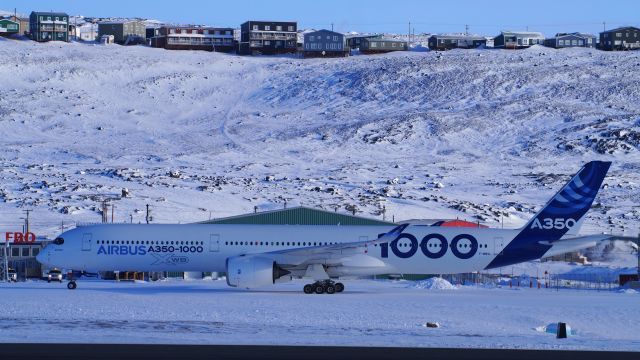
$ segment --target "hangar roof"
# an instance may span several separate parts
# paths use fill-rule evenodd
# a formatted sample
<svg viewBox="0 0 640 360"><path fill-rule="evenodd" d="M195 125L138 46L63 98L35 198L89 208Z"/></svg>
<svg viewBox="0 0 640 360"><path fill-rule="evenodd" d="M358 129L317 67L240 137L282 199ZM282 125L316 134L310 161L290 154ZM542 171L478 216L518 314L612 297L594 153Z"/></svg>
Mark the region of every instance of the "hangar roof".
<svg viewBox="0 0 640 360"><path fill-rule="evenodd" d="M376 219L362 217L350 215L329 211L305 207L292 207L292 208L254 213L210 220L199 223L204 224L258 224L281 225L394 225L393 223Z"/></svg>

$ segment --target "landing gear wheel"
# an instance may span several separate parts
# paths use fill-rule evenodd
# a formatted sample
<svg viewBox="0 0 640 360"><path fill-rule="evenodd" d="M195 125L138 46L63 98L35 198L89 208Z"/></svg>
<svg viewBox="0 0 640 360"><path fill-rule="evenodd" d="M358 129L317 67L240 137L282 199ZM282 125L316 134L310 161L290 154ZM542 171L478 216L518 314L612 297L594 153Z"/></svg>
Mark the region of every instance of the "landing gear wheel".
<svg viewBox="0 0 640 360"><path fill-rule="evenodd" d="M321 284L316 284L315 288L314 290L316 294L323 294L325 291L325 287Z"/></svg>
<svg viewBox="0 0 640 360"><path fill-rule="evenodd" d="M48 283L52 282L50 281L52 280L48 280Z"/></svg>
<svg viewBox="0 0 640 360"><path fill-rule="evenodd" d="M345 287L343 286L345 285L339 282L334 285L335 286L335 290L338 294L339 293L343 292Z"/></svg>
<svg viewBox="0 0 640 360"><path fill-rule="evenodd" d="M314 289L312 285L310 284L306 284L305 286L304 284L303 290L305 294L312 294L314 291Z"/></svg>
<svg viewBox="0 0 640 360"><path fill-rule="evenodd" d="M326 286L325 290L327 294L334 294L336 291L335 287L333 285L330 285Z"/></svg>
<svg viewBox="0 0 640 360"><path fill-rule="evenodd" d="M77 286L75 281L69 281L68 285L67 283L67 288L71 290L76 289Z"/></svg>

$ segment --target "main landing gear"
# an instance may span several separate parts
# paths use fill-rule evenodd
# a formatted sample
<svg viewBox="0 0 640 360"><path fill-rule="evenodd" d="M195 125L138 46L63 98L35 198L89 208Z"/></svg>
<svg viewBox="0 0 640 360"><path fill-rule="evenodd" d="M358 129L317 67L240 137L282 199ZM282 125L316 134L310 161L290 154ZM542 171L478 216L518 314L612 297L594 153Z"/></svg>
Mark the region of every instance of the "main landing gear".
<svg viewBox="0 0 640 360"><path fill-rule="evenodd" d="M321 294L325 293L330 294L339 293L344 291L344 284L337 282L337 283L331 280L321 280L316 282L312 284L306 284L303 289L305 294Z"/></svg>

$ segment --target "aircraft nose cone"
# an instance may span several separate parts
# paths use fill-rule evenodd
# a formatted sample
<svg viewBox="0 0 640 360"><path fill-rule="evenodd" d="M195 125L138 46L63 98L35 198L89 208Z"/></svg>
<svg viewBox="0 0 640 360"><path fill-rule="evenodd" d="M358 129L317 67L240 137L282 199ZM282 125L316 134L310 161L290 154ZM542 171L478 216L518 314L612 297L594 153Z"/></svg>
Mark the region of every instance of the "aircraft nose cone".
<svg viewBox="0 0 640 360"><path fill-rule="evenodd" d="M36 256L36 260L40 263L44 265L48 265L49 251L48 247L43 248L40 253Z"/></svg>

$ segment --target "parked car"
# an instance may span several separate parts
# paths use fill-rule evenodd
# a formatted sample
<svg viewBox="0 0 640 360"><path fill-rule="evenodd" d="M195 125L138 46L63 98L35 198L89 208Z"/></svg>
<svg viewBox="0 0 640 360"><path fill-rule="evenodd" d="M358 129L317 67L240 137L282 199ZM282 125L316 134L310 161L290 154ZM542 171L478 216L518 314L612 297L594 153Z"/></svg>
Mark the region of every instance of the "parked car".
<svg viewBox="0 0 640 360"><path fill-rule="evenodd" d="M11 282L17 282L17 272L13 269L8 269L8 281Z"/></svg>
<svg viewBox="0 0 640 360"><path fill-rule="evenodd" d="M47 279L49 283L52 281L58 281L61 283L63 279L63 276L61 271L57 269L51 269L48 274Z"/></svg>

